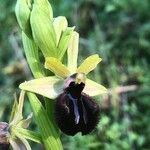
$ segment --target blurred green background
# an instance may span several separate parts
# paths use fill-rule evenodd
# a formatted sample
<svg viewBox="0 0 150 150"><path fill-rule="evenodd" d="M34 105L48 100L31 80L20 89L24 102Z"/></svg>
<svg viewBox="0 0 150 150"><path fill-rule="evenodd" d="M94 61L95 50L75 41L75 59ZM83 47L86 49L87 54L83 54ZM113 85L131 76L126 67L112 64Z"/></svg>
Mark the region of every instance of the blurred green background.
<svg viewBox="0 0 150 150"><path fill-rule="evenodd" d="M99 123L94 132L87 136L82 136L79 134L73 137L62 135L62 140L65 150L146 150L150 150L150 1L148 0L63 0L53 0L51 2L55 16L62 15L66 16L69 22L70 26L75 25L77 30L80 34L80 40L79 63L86 57L97 52L103 59L103 60L97 69L90 74L90 78L102 84L109 89L109 95L106 95L96 98L101 108L101 118ZM19 93L18 85L25 80L29 80L32 76L28 67L23 53L20 30L14 14L15 0L0 0L0 121L8 121L12 103L13 101L13 95L15 92ZM31 110L28 102L26 100L24 112L25 116ZM36 144L32 143L32 149L43 149ZM34 123L31 128L31 129L35 128Z"/></svg>

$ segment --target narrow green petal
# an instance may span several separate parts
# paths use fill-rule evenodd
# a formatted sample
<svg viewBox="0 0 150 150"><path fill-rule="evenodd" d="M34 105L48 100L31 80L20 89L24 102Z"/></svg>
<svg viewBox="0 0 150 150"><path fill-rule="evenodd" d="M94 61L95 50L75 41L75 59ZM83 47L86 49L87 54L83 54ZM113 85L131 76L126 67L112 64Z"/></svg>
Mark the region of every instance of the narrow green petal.
<svg viewBox="0 0 150 150"><path fill-rule="evenodd" d="M78 52L79 38L79 34L78 33L74 31L72 37L71 37L67 52L68 56L68 67L70 71L72 74L76 72L77 66L77 62Z"/></svg>
<svg viewBox="0 0 150 150"><path fill-rule="evenodd" d="M94 55L92 55L85 59L81 65L77 68L77 73L83 73L87 74L91 71L95 69L97 65L102 59L96 54Z"/></svg>
<svg viewBox="0 0 150 150"><path fill-rule="evenodd" d="M14 150L31 150L31 148L28 142L25 138L23 138L20 136L14 139L11 139L9 140L11 145L13 149Z"/></svg>
<svg viewBox="0 0 150 150"><path fill-rule="evenodd" d="M102 94L107 93L107 89L103 86L89 79L86 79L86 82L85 87L83 91L85 93L89 95L90 96L96 96Z"/></svg>
<svg viewBox="0 0 150 150"><path fill-rule="evenodd" d="M17 125L17 127L15 127L15 133L16 135L20 135L24 138L35 142L38 143L43 143L42 140L40 133L39 133L29 130L21 128L20 129Z"/></svg>
<svg viewBox="0 0 150 150"><path fill-rule="evenodd" d="M67 19L63 16L59 16L55 18L53 22L54 29L56 34L57 44L57 46L60 39L62 32L65 31L66 27L67 29L68 24Z"/></svg>
<svg viewBox="0 0 150 150"><path fill-rule="evenodd" d="M63 78L69 77L67 76L70 75L70 73L66 66L63 65L57 58L51 57L46 57L45 64L45 68L50 70L51 71L56 75Z"/></svg>
<svg viewBox="0 0 150 150"><path fill-rule="evenodd" d="M9 141L13 150L21 150L22 147L20 148L19 144L15 141L12 139L9 140Z"/></svg>
<svg viewBox="0 0 150 150"><path fill-rule="evenodd" d="M27 118L20 121L17 125L18 127L27 128L28 128L28 127L32 120L33 114L34 113L30 113L30 116L29 114Z"/></svg>
<svg viewBox="0 0 150 150"><path fill-rule="evenodd" d="M19 103L17 107L17 110L11 123L10 122L10 127L12 125L16 125L19 121L23 119L22 112L23 108L24 100L25 91L21 91L19 99Z"/></svg>
<svg viewBox="0 0 150 150"><path fill-rule="evenodd" d="M12 108L10 117L9 122L10 123L13 119L17 111L18 107L18 105L16 93L14 95L14 100L13 107Z"/></svg>
<svg viewBox="0 0 150 150"><path fill-rule="evenodd" d="M17 137L20 138L21 141L24 145L26 149L27 150L32 150L27 140L21 136ZM22 148L21 150L23 150Z"/></svg>
<svg viewBox="0 0 150 150"><path fill-rule="evenodd" d="M55 76L50 76L52 77L47 77L36 79L26 82L22 83L19 87L24 90L39 94L46 97L51 99L55 99L61 92L62 94L63 89L64 81L59 78L58 78Z"/></svg>
<svg viewBox="0 0 150 150"><path fill-rule="evenodd" d="M75 27L67 27L65 31L63 31L60 39L57 48L58 46L58 55L57 55L59 59L59 60L63 60L62 59L68 47L70 40L71 37L73 33L73 31Z"/></svg>

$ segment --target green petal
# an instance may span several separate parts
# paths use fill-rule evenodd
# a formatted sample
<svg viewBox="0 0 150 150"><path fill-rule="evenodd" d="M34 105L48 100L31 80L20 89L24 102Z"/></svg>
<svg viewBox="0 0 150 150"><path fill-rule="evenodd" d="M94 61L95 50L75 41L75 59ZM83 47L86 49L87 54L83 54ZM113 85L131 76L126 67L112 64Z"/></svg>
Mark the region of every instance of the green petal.
<svg viewBox="0 0 150 150"><path fill-rule="evenodd" d="M12 108L10 117L9 122L10 123L13 119L17 111L18 107L18 105L16 93L14 95L14 100L13 107Z"/></svg>
<svg viewBox="0 0 150 150"><path fill-rule="evenodd" d="M86 79L86 82L85 87L83 91L85 93L89 95L90 96L96 96L102 94L107 93L107 89L103 86L89 79Z"/></svg>
<svg viewBox="0 0 150 150"><path fill-rule="evenodd" d="M67 27L65 31L63 31L60 39L58 44L58 48L59 52L58 50L58 55L57 55L59 59L59 60L63 60L62 59L68 47L70 40L71 37L73 33L73 31L75 27Z"/></svg>
<svg viewBox="0 0 150 150"><path fill-rule="evenodd" d="M35 142L37 143L41 143L39 144L43 143L42 140L40 133L38 133L35 131L33 131L21 128L17 127L15 127L15 133L16 135L20 135L24 138Z"/></svg>
<svg viewBox="0 0 150 150"><path fill-rule="evenodd" d="M97 64L102 60L97 54L93 55L92 55L85 59L83 63L77 68L77 73L83 73L87 74L91 71L96 68Z"/></svg>
<svg viewBox="0 0 150 150"><path fill-rule="evenodd" d="M12 125L16 125L19 121L23 119L22 112L23 108L24 100L25 91L21 91L19 99L19 103L16 107L16 111L14 115L14 117L11 123L10 122L10 127Z"/></svg>
<svg viewBox="0 0 150 150"><path fill-rule="evenodd" d="M68 67L70 71L72 74L76 72L77 66L77 62L78 52L79 38L79 34L78 33L74 31L72 37L71 37L67 52L68 54Z"/></svg>
<svg viewBox="0 0 150 150"><path fill-rule="evenodd" d="M63 78L69 77L67 76L70 75L70 73L66 66L63 65L57 58L51 57L46 57L45 64L45 68L50 70L51 71L56 75Z"/></svg>
<svg viewBox="0 0 150 150"><path fill-rule="evenodd" d="M60 17L56 17L53 22L54 29L56 34L57 44L57 46L60 39L62 32L65 31L66 27L67 29L68 24L67 19L63 16L58 16Z"/></svg>
<svg viewBox="0 0 150 150"><path fill-rule="evenodd" d="M11 137L10 142L10 143L13 149L14 150L31 150L31 148L28 142L25 138L19 137L12 139Z"/></svg>
<svg viewBox="0 0 150 150"><path fill-rule="evenodd" d="M19 87L24 90L39 94L46 97L51 99L55 99L61 92L62 94L63 89L64 81L59 78L55 77L57 76L52 76L50 77L46 77L38 79L30 80L32 81L25 82L21 84L20 85Z"/></svg>
<svg viewBox="0 0 150 150"><path fill-rule="evenodd" d="M30 116L29 114L27 118L20 121L17 125L17 127L28 128L28 127L30 124L32 120L33 114L34 113L30 113Z"/></svg>

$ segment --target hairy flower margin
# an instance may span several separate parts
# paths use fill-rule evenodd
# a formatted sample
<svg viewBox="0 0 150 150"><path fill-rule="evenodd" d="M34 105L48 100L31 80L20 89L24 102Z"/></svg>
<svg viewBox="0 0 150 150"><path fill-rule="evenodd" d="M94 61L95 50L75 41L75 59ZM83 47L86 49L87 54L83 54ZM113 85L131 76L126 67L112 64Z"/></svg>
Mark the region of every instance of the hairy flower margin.
<svg viewBox="0 0 150 150"><path fill-rule="evenodd" d="M101 59L97 54L89 56L89 57L84 60L82 64L78 67L77 67L78 47L79 36L77 32L73 31L73 34L70 41L67 51L67 57L68 59L67 66L66 66L56 58L52 57L46 57L45 60L45 68L48 69L56 75L42 78L36 79L22 83L19 87L24 90L39 94L51 99L55 99L57 96L63 92L65 83L65 79L69 77L73 74L78 73L82 73L86 75L94 69L101 60ZM95 96L106 93L107 91L107 89L103 86L87 78L86 77L85 86L83 92L89 95L90 96ZM79 80L81 79L76 79Z"/></svg>

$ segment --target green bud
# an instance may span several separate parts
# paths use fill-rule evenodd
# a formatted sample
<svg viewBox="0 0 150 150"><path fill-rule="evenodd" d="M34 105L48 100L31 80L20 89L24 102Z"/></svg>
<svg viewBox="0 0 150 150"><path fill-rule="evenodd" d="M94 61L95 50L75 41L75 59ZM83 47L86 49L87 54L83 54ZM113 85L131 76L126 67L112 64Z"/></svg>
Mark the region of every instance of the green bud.
<svg viewBox="0 0 150 150"><path fill-rule="evenodd" d="M45 58L46 57L51 56L55 57L57 53L56 40L56 36L55 31L53 26L51 16L52 18L52 12L49 6L51 4L47 5L45 0L41 1L36 0L34 4L33 3L33 8L31 13L30 24L31 22L31 27L33 35L33 38L35 42L41 50Z"/></svg>
<svg viewBox="0 0 150 150"><path fill-rule="evenodd" d="M73 33L73 31L75 27L67 27L65 31L63 31L58 45L58 58L60 61L63 57L69 45L70 40Z"/></svg>
<svg viewBox="0 0 150 150"><path fill-rule="evenodd" d="M50 17L50 19L53 19L53 11L51 6L48 0L34 0L34 4L37 4L40 8L46 15Z"/></svg>
<svg viewBox="0 0 150 150"><path fill-rule="evenodd" d="M53 25L55 30L57 41L57 46L58 44L63 31L65 31L66 27L67 29L68 24L67 19L63 16L59 16L55 18L53 22Z"/></svg>
<svg viewBox="0 0 150 150"><path fill-rule="evenodd" d="M30 16L31 10L32 0L17 0L16 6L15 9L16 17L20 27L29 37L32 37L32 34L30 24Z"/></svg>

